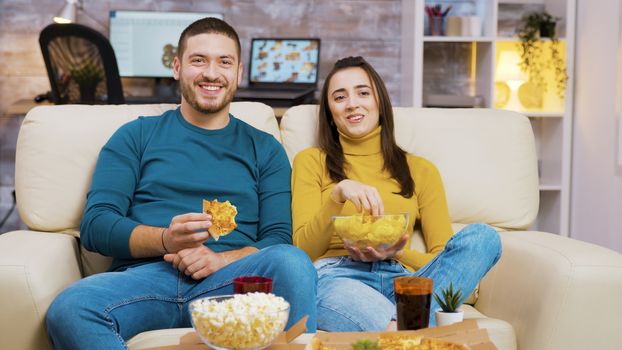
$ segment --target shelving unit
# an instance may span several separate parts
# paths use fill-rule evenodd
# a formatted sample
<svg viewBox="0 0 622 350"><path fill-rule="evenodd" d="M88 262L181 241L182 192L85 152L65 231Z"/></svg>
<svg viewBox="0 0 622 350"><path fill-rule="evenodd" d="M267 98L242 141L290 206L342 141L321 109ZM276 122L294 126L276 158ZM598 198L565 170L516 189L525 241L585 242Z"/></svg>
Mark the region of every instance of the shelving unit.
<svg viewBox="0 0 622 350"><path fill-rule="evenodd" d="M484 102L484 107L511 109L523 113L530 119L536 140L540 181L540 209L536 221L531 229L557 233L564 236L569 235L570 170L572 135L574 43L576 0L416 0L402 2L402 72L401 105L422 107L425 95L480 96ZM558 97L555 86L550 86L545 93L533 93L533 85L519 84L521 89L531 88L530 95L516 95L518 90L503 87L509 85L497 78L501 53L507 51L518 51L519 38L514 34L523 14L543 10L561 19L557 26L561 55L565 60L568 79L563 98ZM438 4L445 8L452 4L450 15L479 17L481 32L471 36L430 36L427 27L426 5ZM503 102L515 97L522 104ZM552 79L552 71L544 74L547 81ZM524 96L538 96L537 100L521 98ZM552 43L546 41L545 50Z"/></svg>

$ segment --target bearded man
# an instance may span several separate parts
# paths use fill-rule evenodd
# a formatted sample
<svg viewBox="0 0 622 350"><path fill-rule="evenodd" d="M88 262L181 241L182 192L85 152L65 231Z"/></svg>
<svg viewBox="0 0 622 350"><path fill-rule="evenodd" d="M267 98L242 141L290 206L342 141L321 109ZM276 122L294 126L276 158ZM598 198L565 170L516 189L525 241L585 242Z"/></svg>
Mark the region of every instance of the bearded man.
<svg viewBox="0 0 622 350"><path fill-rule="evenodd" d="M61 293L51 305L46 316L48 333L55 349L126 349L125 342L138 333L158 329L190 327L188 305L196 298L233 293L232 280L238 276L259 275L274 278L273 293L287 299L291 306L288 327L308 314L307 330L315 331L316 272L306 254L291 245L290 166L283 148L273 137L246 124L229 113L230 105L242 76L241 50L238 35L230 25L216 18L204 18L189 25L181 35L174 63L174 78L180 82L182 97L180 107L158 116L141 117L122 126L101 149L81 224L81 244L87 249L114 258L110 271L80 280ZM237 207L237 229L216 241L210 236L211 216L201 211L202 199L228 200Z"/></svg>

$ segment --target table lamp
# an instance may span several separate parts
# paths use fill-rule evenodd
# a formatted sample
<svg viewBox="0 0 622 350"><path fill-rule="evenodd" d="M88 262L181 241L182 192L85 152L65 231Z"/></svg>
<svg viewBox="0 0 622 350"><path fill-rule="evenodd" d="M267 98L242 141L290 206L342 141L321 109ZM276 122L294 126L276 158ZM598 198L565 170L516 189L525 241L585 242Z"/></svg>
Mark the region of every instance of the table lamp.
<svg viewBox="0 0 622 350"><path fill-rule="evenodd" d="M79 10L84 14L91 20L96 23L104 29L108 28L103 23L92 16L84 9L84 5L83 0L65 0L65 4L62 9L57 16L52 17L55 23L63 24L72 23L77 21L77 14Z"/></svg>
<svg viewBox="0 0 622 350"><path fill-rule="evenodd" d="M66 0L66 2L60 13L56 16L53 17L54 22L62 24L71 23L76 21L76 15L78 3L78 0Z"/></svg>
<svg viewBox="0 0 622 350"><path fill-rule="evenodd" d="M521 110L523 107L520 102L518 96L518 88L528 79L525 73L521 71L519 64L520 64L520 57L518 51L501 51L495 74L495 81L505 83L510 90L508 102L502 107L511 110Z"/></svg>

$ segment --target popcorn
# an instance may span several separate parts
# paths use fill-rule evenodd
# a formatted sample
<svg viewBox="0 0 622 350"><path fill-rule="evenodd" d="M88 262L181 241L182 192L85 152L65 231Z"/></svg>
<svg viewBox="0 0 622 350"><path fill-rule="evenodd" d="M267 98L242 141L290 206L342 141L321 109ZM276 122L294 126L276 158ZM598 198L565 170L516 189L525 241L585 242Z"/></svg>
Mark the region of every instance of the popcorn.
<svg viewBox="0 0 622 350"><path fill-rule="evenodd" d="M212 300L212 298L199 299L191 303L190 310L194 327L204 340L211 345L222 348L237 350L260 349L269 345L284 329L288 319L289 305L285 300L272 294L258 293L250 293L248 294L236 294L231 297L214 297L220 300Z"/></svg>

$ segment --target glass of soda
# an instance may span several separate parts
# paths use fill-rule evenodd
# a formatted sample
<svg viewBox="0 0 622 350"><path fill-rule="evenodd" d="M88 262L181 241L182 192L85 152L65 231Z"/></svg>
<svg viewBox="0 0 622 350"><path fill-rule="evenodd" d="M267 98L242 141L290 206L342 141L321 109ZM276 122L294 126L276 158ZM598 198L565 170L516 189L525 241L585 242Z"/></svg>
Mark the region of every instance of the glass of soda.
<svg viewBox="0 0 622 350"><path fill-rule="evenodd" d="M258 276L242 276L234 279L234 293L237 294L254 293L252 292L272 293L272 279L268 277Z"/></svg>
<svg viewBox="0 0 622 350"><path fill-rule="evenodd" d="M403 276L394 279L394 288L396 300L397 318L397 330L415 330L428 327L433 286L433 282L432 278L412 276Z"/></svg>

